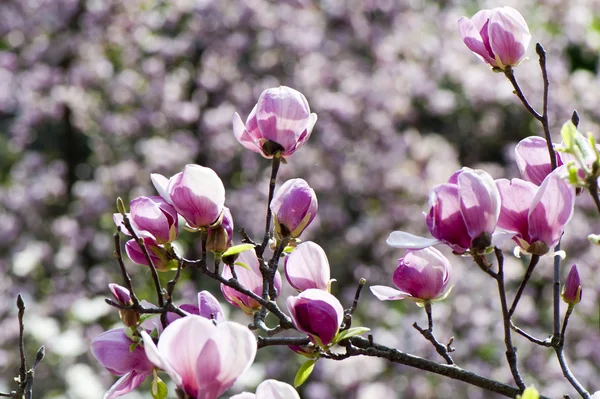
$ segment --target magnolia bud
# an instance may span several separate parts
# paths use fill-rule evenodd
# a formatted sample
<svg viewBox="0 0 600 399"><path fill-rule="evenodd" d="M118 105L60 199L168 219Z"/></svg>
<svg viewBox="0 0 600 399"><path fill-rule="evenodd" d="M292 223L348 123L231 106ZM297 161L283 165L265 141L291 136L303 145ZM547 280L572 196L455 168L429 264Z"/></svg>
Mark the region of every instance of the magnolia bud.
<svg viewBox="0 0 600 399"><path fill-rule="evenodd" d="M564 302L570 305L575 305L581 301L582 293L582 288L578 271L576 265L573 265L567 277L566 283L563 285L562 294L562 298Z"/></svg>

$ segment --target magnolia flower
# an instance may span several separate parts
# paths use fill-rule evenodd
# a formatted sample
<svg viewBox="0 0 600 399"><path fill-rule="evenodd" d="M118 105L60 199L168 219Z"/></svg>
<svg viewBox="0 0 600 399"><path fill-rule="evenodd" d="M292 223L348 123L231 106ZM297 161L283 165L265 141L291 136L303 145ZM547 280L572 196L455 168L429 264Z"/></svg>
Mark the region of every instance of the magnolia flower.
<svg viewBox="0 0 600 399"><path fill-rule="evenodd" d="M236 264L241 262L242 266L237 266L235 270L238 282L244 287L253 292L260 297L262 297L263 289L263 277L260 269L260 265L254 249L250 249L239 254ZM254 299L228 286L221 284L221 290L226 300L231 304L239 308L249 315L255 311L260 309L261 305ZM281 278L280 273L276 270L274 282L274 288L278 294L281 289ZM222 273L222 277L229 280L233 277L229 267L225 267Z"/></svg>
<svg viewBox="0 0 600 399"><path fill-rule="evenodd" d="M161 334L157 346L146 332L141 332L147 357L154 365L167 372L179 389L189 396L195 399L216 399L226 391L235 381L239 376L247 370L254 360L257 349L255 337L247 328L237 323L227 321L216 324L206 318L194 315L175 320L167 326Z"/></svg>
<svg viewBox="0 0 600 399"><path fill-rule="evenodd" d="M259 383L255 394L244 392L233 396L229 399L300 399L300 397L296 390L291 385L272 379L263 381L260 385Z"/></svg>
<svg viewBox="0 0 600 399"><path fill-rule="evenodd" d="M307 141L317 120L317 115L310 112L308 102L302 93L285 86L264 90L255 106L248 117L245 126L237 112L233 118L233 128L236 139L245 147L251 151L259 153L266 158L271 158L278 153L285 158L289 157Z"/></svg>
<svg viewBox="0 0 600 399"><path fill-rule="evenodd" d="M374 286L370 287L373 294L380 300L398 300L406 298L410 298L416 302L427 302L445 299L449 292L448 285L450 278L451 266L449 260L440 252L434 248L427 248L420 250L408 250L403 258L398 259L398 266L393 275L393 283L399 290L385 286Z"/></svg>
<svg viewBox="0 0 600 399"><path fill-rule="evenodd" d="M151 174L152 182L162 198L174 207L177 212L184 218L189 226L194 229L212 226L218 222L224 208L225 194L225 189L221 180L213 170L199 165L187 164L183 171L168 179L160 174Z"/></svg>
<svg viewBox="0 0 600 399"><path fill-rule="evenodd" d="M466 46L479 58L493 67L503 70L510 66L518 65L523 59L531 38L527 23L518 11L510 7L505 6L490 10L486 9L479 11L470 19L462 16L458 22L459 32Z"/></svg>
<svg viewBox="0 0 600 399"><path fill-rule="evenodd" d="M448 244L456 253L463 253L470 249L481 252L491 245L492 232L494 232L500 211L500 196L494 181L486 171L463 168L450 177L447 183L435 186L431 189L429 199L430 209L426 216L426 223L429 230L434 239L420 237L404 232L392 232L386 242L393 247L407 249L420 249L442 243Z"/></svg>
<svg viewBox="0 0 600 399"><path fill-rule="evenodd" d="M307 334L314 340L324 345L330 344L336 336L344 315L344 310L339 300L329 293L325 291L317 289L307 289L297 296L287 297L287 307L294 324L298 330Z"/></svg>
<svg viewBox="0 0 600 399"><path fill-rule="evenodd" d="M565 167L561 166L548 175L539 187L532 183L519 179L500 179L496 181L502 200L502 205L498 223L498 227L504 230L506 235L511 238L525 251L532 254L541 255L547 253L549 249L557 245L564 231L564 227L573 214L575 197L575 189L560 177L565 171Z"/></svg>
<svg viewBox="0 0 600 399"><path fill-rule="evenodd" d="M214 320L217 322L225 321L225 317L223 309L218 301L209 291L203 290L197 294L198 303L197 305L189 304L183 304L178 307L186 313L200 316L210 320ZM167 312L167 318L169 323L181 317L177 313Z"/></svg>
<svg viewBox="0 0 600 399"><path fill-rule="evenodd" d="M582 288L579 274L576 265L573 265L567 277L567 279L562 291L562 298L564 302L570 305L575 305L581 301L582 293Z"/></svg>
<svg viewBox="0 0 600 399"><path fill-rule="evenodd" d="M104 394L104 399L111 399L128 393L136 389L145 380L147 376L152 374L152 370L154 366L148 359L144 350L141 346L137 345L131 350L133 343L126 335L124 327L107 331L92 340L91 349L93 355L108 371L118 376L123 376Z"/></svg>
<svg viewBox="0 0 600 399"><path fill-rule="evenodd" d="M168 255L166 250L164 247L160 246L150 238L144 238L144 243L153 265L159 271L169 271L168 262ZM149 266L147 259L142 249L138 244L135 239L130 239L125 245L125 250L128 256L134 263L142 265Z"/></svg>
<svg viewBox="0 0 600 399"><path fill-rule="evenodd" d="M285 237L297 238L312 221L316 215L318 207L318 203L316 195L314 191L305 180L298 178L286 181L275 193L271 203L270 208L273 213L275 233L276 238L281 239Z"/></svg>
<svg viewBox="0 0 600 399"><path fill-rule="evenodd" d="M327 257L324 251L320 246L313 242L307 241L298 245L289 256L285 258L285 274L288 281L292 287L299 291L303 291L307 289L314 288L329 291L330 277L330 268Z"/></svg>
<svg viewBox="0 0 600 399"><path fill-rule="evenodd" d="M548 174L552 173L552 168L546 140L544 138L536 136L531 136L520 141L515 148L516 162L521 174L522 178L539 186ZM556 153L557 157L557 163L559 166L563 164L560 153Z"/></svg>

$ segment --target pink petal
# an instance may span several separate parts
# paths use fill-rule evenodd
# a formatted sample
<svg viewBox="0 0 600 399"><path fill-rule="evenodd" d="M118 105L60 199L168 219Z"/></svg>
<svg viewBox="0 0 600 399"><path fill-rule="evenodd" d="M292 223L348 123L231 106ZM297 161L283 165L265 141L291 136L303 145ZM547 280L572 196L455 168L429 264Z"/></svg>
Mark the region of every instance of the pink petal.
<svg viewBox="0 0 600 399"><path fill-rule="evenodd" d="M151 180L154 186L159 194L167 203L172 204L168 191L169 179L160 174L154 173L151 176Z"/></svg>
<svg viewBox="0 0 600 399"><path fill-rule="evenodd" d="M312 288L327 290L328 284L330 280L330 268L328 260L324 250L320 246L313 242L308 241L300 244L285 260L285 274L291 286L300 291Z"/></svg>
<svg viewBox="0 0 600 399"><path fill-rule="evenodd" d="M391 287L378 285L376 286L371 286L370 289L373 294L380 300L384 301L391 300L398 300L405 299L411 295L401 291L400 291Z"/></svg>
<svg viewBox="0 0 600 399"><path fill-rule="evenodd" d="M458 22L459 32L464 43L475 55L483 61L493 66L497 66L496 62L486 47L480 31L471 20L465 17L461 17Z"/></svg>
<svg viewBox="0 0 600 399"><path fill-rule="evenodd" d="M552 169L546 140L540 137L532 136L524 139L519 142L515 148L516 158L516 162L521 174L522 178L539 186L548 174L551 173Z"/></svg>
<svg viewBox="0 0 600 399"><path fill-rule="evenodd" d="M260 146L256 139L249 134L247 130L238 113L235 113L233 119L233 129L235 137L239 143L243 145L246 148L254 152L258 153L262 153Z"/></svg>
<svg viewBox="0 0 600 399"><path fill-rule="evenodd" d="M262 399L300 399L298 392L290 385L286 383L271 379L263 381L256 389L256 394L257 398Z"/></svg>
<svg viewBox="0 0 600 399"><path fill-rule="evenodd" d="M253 334L246 327L234 322L223 322L216 327L217 331L207 343L204 349L198 358L196 367L197 371L197 383L200 388L197 399L215 399L225 392L250 366L253 362L257 352L256 340Z"/></svg>
<svg viewBox="0 0 600 399"><path fill-rule="evenodd" d="M532 183L519 179L513 179L510 181L506 179L500 179L496 181L501 200L501 211L498 220L497 226L505 230L519 235L529 242L528 227L528 217L529 211L532 201L536 194L538 187Z"/></svg>
<svg viewBox="0 0 600 399"><path fill-rule="evenodd" d="M120 396L124 395L134 390L140 386L144 381L149 374L145 373L139 374L133 371L123 376L108 390L104 396L104 399L113 399Z"/></svg>
<svg viewBox="0 0 600 399"><path fill-rule="evenodd" d="M453 184L440 184L431 189L429 201L430 205L430 209L426 219L427 226L432 236L443 241L452 247L456 252L462 252L470 247L471 241L464 219L460 210L460 206L458 186Z"/></svg>
<svg viewBox="0 0 600 399"><path fill-rule="evenodd" d="M493 10L490 20L488 29L490 38L490 46L497 58L504 66L518 64L522 59L531 39L531 35L525 21L519 12L510 7L501 7Z"/></svg>
<svg viewBox="0 0 600 399"><path fill-rule="evenodd" d="M529 224L529 234L531 238L530 242L539 240L544 242L550 247L555 246L558 242L563 233L564 227L573 214L575 197L575 190L560 176L566 172L566 167L563 166L555 170L544 180L532 202L531 209L528 216Z"/></svg>
<svg viewBox="0 0 600 399"><path fill-rule="evenodd" d="M222 308L218 301L209 291L204 290L198 293L198 303L199 315L208 319L213 319L217 321L224 321L225 319L224 313Z"/></svg>
<svg viewBox="0 0 600 399"><path fill-rule="evenodd" d="M439 239L420 237L406 232L400 231L393 231L389 236L386 241L387 244L391 246L396 248L407 249L420 249L428 247L442 243Z"/></svg>
<svg viewBox="0 0 600 399"><path fill-rule="evenodd" d="M466 170L458 176L458 182L460 201L460 208L469 236L473 239L479 237L482 233L487 232L491 234L494 232L500 211L500 195L492 177L486 172L479 170Z"/></svg>

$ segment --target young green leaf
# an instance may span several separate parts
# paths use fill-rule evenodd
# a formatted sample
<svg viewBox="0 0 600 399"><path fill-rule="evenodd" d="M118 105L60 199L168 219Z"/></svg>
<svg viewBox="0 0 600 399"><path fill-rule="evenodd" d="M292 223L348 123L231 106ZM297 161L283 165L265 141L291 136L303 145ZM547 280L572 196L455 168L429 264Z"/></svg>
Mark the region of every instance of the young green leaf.
<svg viewBox="0 0 600 399"><path fill-rule="evenodd" d="M318 359L310 359L303 363L299 369L295 377L294 382L294 387L298 387L302 385L308 378L312 372L316 363Z"/></svg>
<svg viewBox="0 0 600 399"><path fill-rule="evenodd" d="M531 386L531 387L526 388L522 395L517 395L517 399L539 399L539 394L535 387Z"/></svg>
<svg viewBox="0 0 600 399"><path fill-rule="evenodd" d="M366 332L370 331L370 329L366 327L353 327L349 329L339 332L331 343L335 344L346 338L352 337L354 336L361 335Z"/></svg>
<svg viewBox="0 0 600 399"><path fill-rule="evenodd" d="M230 256L232 255L236 255L240 253L251 249L255 247L251 244L239 244L241 245L236 245L231 247L226 251L222 254L222 257Z"/></svg>

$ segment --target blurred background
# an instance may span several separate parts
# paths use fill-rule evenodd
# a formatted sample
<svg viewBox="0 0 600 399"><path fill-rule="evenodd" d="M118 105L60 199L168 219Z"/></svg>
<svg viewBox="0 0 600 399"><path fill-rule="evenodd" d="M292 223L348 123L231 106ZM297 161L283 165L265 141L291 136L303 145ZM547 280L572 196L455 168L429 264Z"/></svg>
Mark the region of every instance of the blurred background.
<svg viewBox="0 0 600 399"><path fill-rule="evenodd" d="M576 108L581 116L580 130L598 133L600 120L598 62L600 43L600 3L594 0L565 1L301 0L288 1L248 0L4 0L0 2L0 273L0 391L10 391L18 371L16 296L20 291L26 300L26 350L31 360L40 345L45 345L47 356L36 372L35 397L42 399L98 399L117 380L90 355L89 342L103 331L119 325L118 314L104 303L110 281L122 283L113 253L115 199L155 194L149 173L171 176L192 162L213 168L224 181L236 228L244 227L256 239L262 234L270 162L242 147L233 136L231 122L235 111L245 119L264 89L285 84L304 93L319 118L309 142L281 168L279 183L296 176L306 179L319 196L319 214L302 238L318 242L327 253L336 282L332 292L349 307L359 278L366 277L368 285L389 284L400 252L384 243L393 229L426 234L423 215L430 186L444 182L461 165L484 169L495 177L517 177L513 146L525 136L541 134L541 127L524 111L503 74L495 74L466 48L457 32L457 20L483 9L511 4L525 16L533 37L527 59L517 68L516 75L533 105L540 109L542 84L534 44L540 41L547 51L550 82L550 118L554 141L560 142L559 129ZM457 365L509 384L512 380L505 363L501 321L495 283L473 264L444 250L453 262L453 291L446 301L434 305L435 333L441 342L453 337ZM304 399L433 398L493 398L498 397L462 383L375 359L355 358L339 362L322 360L300 392ZM572 371L590 391L599 390L600 344L598 251L586 242L587 233L600 233L599 218L587 193L578 197L577 210L563 239L567 266L577 262L585 292L571 319L566 348ZM425 313L410 302L379 302L365 288L354 324L370 327L377 342L441 362L433 347L411 327L413 322L426 323ZM516 323L542 339L551 334L551 261L543 257L516 313ZM532 346L518 335L515 340L525 381L549 396L576 395L565 381L551 349ZM254 386L271 377L291 383L302 360L285 348L263 348L251 369L224 397ZM177 303L192 303L199 289L209 289L221 300L217 285L187 270L178 291ZM153 300L148 269L127 262L139 296ZM507 253L506 270L511 299L527 263ZM182 232L180 241L188 259L198 254L198 236ZM247 324L250 320L223 301L231 319ZM126 398L150 398L147 385Z"/></svg>

